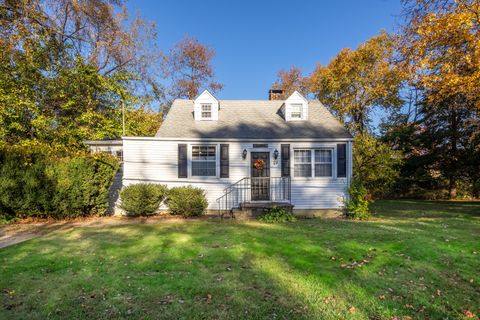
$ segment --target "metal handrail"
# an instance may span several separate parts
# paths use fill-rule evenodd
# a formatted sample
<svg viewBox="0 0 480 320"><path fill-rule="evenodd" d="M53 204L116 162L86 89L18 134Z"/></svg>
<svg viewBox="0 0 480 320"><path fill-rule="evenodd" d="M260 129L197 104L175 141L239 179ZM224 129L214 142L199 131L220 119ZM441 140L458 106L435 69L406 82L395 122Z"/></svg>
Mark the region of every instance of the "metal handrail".
<svg viewBox="0 0 480 320"><path fill-rule="evenodd" d="M227 192L227 190L232 188L239 184L246 179L249 179L249 177L245 177L236 182L232 184L223 190L225 192Z"/></svg>
<svg viewBox="0 0 480 320"><path fill-rule="evenodd" d="M224 194L220 197L216 199L218 206L218 210L223 213L230 212L235 208L239 208L242 203L253 201L289 202L291 199L291 182L290 177L245 177L224 189ZM255 190L254 195L259 198L252 200L252 190Z"/></svg>

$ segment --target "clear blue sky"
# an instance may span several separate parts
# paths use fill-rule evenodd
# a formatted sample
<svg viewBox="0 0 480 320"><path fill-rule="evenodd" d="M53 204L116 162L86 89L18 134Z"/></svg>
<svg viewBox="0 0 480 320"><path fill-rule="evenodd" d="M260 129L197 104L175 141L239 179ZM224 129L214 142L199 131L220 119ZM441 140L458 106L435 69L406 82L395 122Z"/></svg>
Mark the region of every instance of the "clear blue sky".
<svg viewBox="0 0 480 320"><path fill-rule="evenodd" d="M216 55L213 64L216 74L216 79L226 86L217 96L222 99L266 99L269 87L275 81L277 70L286 69L293 65L300 67L304 73L310 73L318 62L326 65L343 47L354 48L383 29L391 32L396 27L401 9L400 0L349 0L342 1L330 0L306 1L302 0L292 1L223 1L215 0L193 1L174 0L168 1L152 1L130 0L127 5L131 13L138 13L157 24L158 43L161 50L166 51L185 35L196 37L201 42L215 49Z"/></svg>

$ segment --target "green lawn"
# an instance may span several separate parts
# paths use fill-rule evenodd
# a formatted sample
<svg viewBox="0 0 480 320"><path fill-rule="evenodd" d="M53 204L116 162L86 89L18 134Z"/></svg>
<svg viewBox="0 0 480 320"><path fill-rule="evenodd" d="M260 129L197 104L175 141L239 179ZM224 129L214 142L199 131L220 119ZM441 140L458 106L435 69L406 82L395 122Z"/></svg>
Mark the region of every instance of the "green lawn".
<svg viewBox="0 0 480 320"><path fill-rule="evenodd" d="M243 223L194 221L182 223L149 224L80 228L60 231L0 250L0 319L65 318L139 318L225 319L252 318L284 319L305 318L334 319L376 319L405 318L455 319L464 317L464 310L480 315L480 203L452 202L379 201L372 208L377 214L374 220L366 222L335 220L300 220L294 223L271 225L254 222Z"/></svg>

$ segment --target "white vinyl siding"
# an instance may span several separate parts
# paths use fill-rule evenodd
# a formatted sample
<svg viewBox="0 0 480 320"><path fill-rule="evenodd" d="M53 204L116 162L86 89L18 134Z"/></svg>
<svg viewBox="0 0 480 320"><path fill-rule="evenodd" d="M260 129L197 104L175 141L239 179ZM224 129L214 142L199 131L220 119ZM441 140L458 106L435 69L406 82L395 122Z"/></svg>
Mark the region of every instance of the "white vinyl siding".
<svg viewBox="0 0 480 320"><path fill-rule="evenodd" d="M194 119L201 121L213 121L218 120L219 108L219 103L217 99L210 93L206 89L203 93L198 96L194 101ZM180 127L183 123L177 123Z"/></svg>
<svg viewBox="0 0 480 320"><path fill-rule="evenodd" d="M349 178L351 174L351 143L348 144L347 178L326 177L320 178L315 177L297 178L294 174L294 150L316 150L325 148L334 150L336 142L321 141L301 142L288 140L278 141L268 141L268 148L253 148L253 144L266 143L261 141L209 141L208 145L216 148L216 169L217 176L192 176L192 147L207 144L196 141L189 141L184 139L180 141L172 140L172 141L148 138L143 139L135 138L124 138L123 142L124 152L123 185L129 185L137 183L154 183L165 184L170 188L190 185L204 189L208 202L208 209L217 209L216 199L223 195L223 190L243 178L250 176L250 151L270 151L271 170L270 177L281 177L281 163L280 159L275 163L273 159L273 152L281 149L281 144L290 144L292 182L291 183L291 199L294 209L322 209L337 208L343 205L341 199L345 197ZM184 143L188 145L188 178L178 179L178 143ZM223 143L229 144L229 163L230 173L228 178L219 178L219 146ZM332 151L333 163L332 169L335 173L335 151ZM247 157L243 160L242 155L244 149L247 150ZM315 167L313 158L310 166Z"/></svg>
<svg viewBox="0 0 480 320"><path fill-rule="evenodd" d="M308 101L299 93L296 90L291 96L286 99L284 105L283 110L285 117L285 121L299 121L308 120Z"/></svg>
<svg viewBox="0 0 480 320"><path fill-rule="evenodd" d="M192 146L192 150L191 163L192 166L191 171L191 176L216 176L216 146Z"/></svg>

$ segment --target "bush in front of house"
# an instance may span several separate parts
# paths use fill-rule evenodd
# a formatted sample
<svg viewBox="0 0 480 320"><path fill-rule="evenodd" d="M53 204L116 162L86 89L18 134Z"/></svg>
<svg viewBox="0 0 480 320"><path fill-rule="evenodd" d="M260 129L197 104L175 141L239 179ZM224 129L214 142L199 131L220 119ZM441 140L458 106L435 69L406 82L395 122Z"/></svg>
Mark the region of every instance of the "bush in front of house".
<svg viewBox="0 0 480 320"><path fill-rule="evenodd" d="M120 207L130 216L145 216L154 214L158 210L161 203L165 198L168 190L166 186L164 185L148 183L140 183L127 186L123 188L120 193L121 203Z"/></svg>
<svg viewBox="0 0 480 320"><path fill-rule="evenodd" d="M297 218L291 213L284 208L278 207L273 207L264 210L264 214L257 219L261 221L268 223L274 223L293 222L297 220Z"/></svg>
<svg viewBox="0 0 480 320"><path fill-rule="evenodd" d="M114 157L103 154L96 154L92 155L80 152L68 154L68 152L54 153L49 150L32 147L27 148L19 147L2 147L0 151L0 215L10 218L43 217L50 217L58 219L106 213L108 208L108 192L119 165L118 161Z"/></svg>
<svg viewBox="0 0 480 320"><path fill-rule="evenodd" d="M204 190L200 188L189 186L184 187L175 187L170 189L166 201L169 208L170 213L174 215L182 215L183 217L200 216L204 214L208 204L205 194Z"/></svg>
<svg viewBox="0 0 480 320"><path fill-rule="evenodd" d="M371 213L369 209L368 191L362 183L357 179L353 179L348 190L349 198L345 202L345 214L347 218L361 220L366 220L371 217Z"/></svg>

